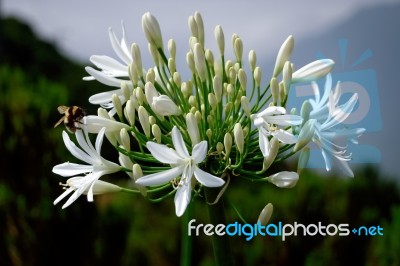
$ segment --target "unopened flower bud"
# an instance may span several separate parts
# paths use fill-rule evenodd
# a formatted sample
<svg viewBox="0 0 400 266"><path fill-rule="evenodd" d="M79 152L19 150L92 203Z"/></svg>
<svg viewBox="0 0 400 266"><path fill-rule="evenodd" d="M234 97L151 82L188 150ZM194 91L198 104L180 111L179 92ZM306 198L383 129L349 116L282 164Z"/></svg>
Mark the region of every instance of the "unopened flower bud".
<svg viewBox="0 0 400 266"><path fill-rule="evenodd" d="M304 124L300 131L298 138L298 140L295 145L293 149L294 152L296 152L300 150L309 143L314 135L315 130L315 126L316 120L314 119L310 119Z"/></svg>
<svg viewBox="0 0 400 266"><path fill-rule="evenodd" d="M130 137L128 131L124 128L122 128L120 132L120 140L123 147L126 151L130 151Z"/></svg>
<svg viewBox="0 0 400 266"><path fill-rule="evenodd" d="M195 66L194 55L192 51L189 51L186 55L186 61L189 68L192 73L195 73Z"/></svg>
<svg viewBox="0 0 400 266"><path fill-rule="evenodd" d="M202 82L203 82L206 80L207 76L207 70L204 52L203 48L201 44L198 43L194 45L194 56L196 69L199 76Z"/></svg>
<svg viewBox="0 0 400 266"><path fill-rule="evenodd" d="M279 95L281 102L281 103L286 99L287 95L287 91L284 83L283 82L279 82Z"/></svg>
<svg viewBox="0 0 400 266"><path fill-rule="evenodd" d="M256 59L256 54L254 50L250 50L248 58L251 71L253 72L255 70L257 58Z"/></svg>
<svg viewBox="0 0 400 266"><path fill-rule="evenodd" d="M309 119L310 115L312 108L312 107L309 101L307 100L303 102L300 112L301 117L302 115L303 121L303 126Z"/></svg>
<svg viewBox="0 0 400 266"><path fill-rule="evenodd" d="M150 68L147 73L146 76L146 82L150 82L154 84L155 80L155 73L153 68Z"/></svg>
<svg viewBox="0 0 400 266"><path fill-rule="evenodd" d="M115 94L113 94L112 97L112 101L113 105L116 110L117 113L119 117L122 117L123 113L122 115L122 104L120 98Z"/></svg>
<svg viewBox="0 0 400 266"><path fill-rule="evenodd" d="M230 133L226 133L224 137L225 156L228 157L229 157L231 151L232 143L232 137Z"/></svg>
<svg viewBox="0 0 400 266"><path fill-rule="evenodd" d="M202 119L202 115L200 111L196 110L194 114L196 119L197 123L200 123Z"/></svg>
<svg viewBox="0 0 400 266"><path fill-rule="evenodd" d="M229 82L230 84L234 85L236 80L237 74L237 73L233 67L231 67L228 72Z"/></svg>
<svg viewBox="0 0 400 266"><path fill-rule="evenodd" d="M274 77L273 77L270 82L270 85L272 97L274 105L277 105L279 98L279 85L277 79Z"/></svg>
<svg viewBox="0 0 400 266"><path fill-rule="evenodd" d="M161 143L161 131L158 125L157 124L153 124L151 130L152 128L152 133L154 137L155 138L157 143Z"/></svg>
<svg viewBox="0 0 400 266"><path fill-rule="evenodd" d="M249 116L250 118L251 112L249 101L247 97L246 96L242 96L241 99L241 104L242 108L248 118Z"/></svg>
<svg viewBox="0 0 400 266"><path fill-rule="evenodd" d="M219 25L215 28L214 32L215 38L217 42L218 47L221 55L224 55L225 44L225 40L223 31L221 26Z"/></svg>
<svg viewBox="0 0 400 266"><path fill-rule="evenodd" d="M208 101L212 109L216 109L217 105L217 101L216 97L213 93L209 93L208 96Z"/></svg>
<svg viewBox="0 0 400 266"><path fill-rule="evenodd" d="M155 47L163 49L163 44L161 32L159 24L157 20L151 13L147 12L142 17L142 27L147 39L149 43L153 44Z"/></svg>
<svg viewBox="0 0 400 266"><path fill-rule="evenodd" d="M218 154L221 154L224 148L224 145L220 142L218 142L216 146L216 150Z"/></svg>
<svg viewBox="0 0 400 266"><path fill-rule="evenodd" d="M232 98L234 95L234 88L232 84L228 84L227 88L227 92L228 96Z"/></svg>
<svg viewBox="0 0 400 266"><path fill-rule="evenodd" d="M130 63L132 64L129 64L128 69L128 73L129 77L133 84L138 84L138 82L139 78L137 73L135 64L134 63Z"/></svg>
<svg viewBox="0 0 400 266"><path fill-rule="evenodd" d="M171 73L174 73L176 71L176 67L175 60L173 58L169 58L168 61L168 68Z"/></svg>
<svg viewBox="0 0 400 266"><path fill-rule="evenodd" d="M299 178L298 174L295 172L284 171L277 173L268 177L267 176L267 180L278 187L283 188L292 188L296 185Z"/></svg>
<svg viewBox="0 0 400 266"><path fill-rule="evenodd" d="M286 61L286 62L283 68L283 75L282 73L283 79L283 83L284 83L287 90L289 91L292 80L292 65L290 61Z"/></svg>
<svg viewBox="0 0 400 266"><path fill-rule="evenodd" d="M214 64L214 56L211 50L210 49L206 49L205 54L205 56L208 66L213 66Z"/></svg>
<svg viewBox="0 0 400 266"><path fill-rule="evenodd" d="M197 37L199 41L199 42L204 48L204 25L203 20L201 15L197 10L194 15L194 18L196 22L198 35Z"/></svg>
<svg viewBox="0 0 400 266"><path fill-rule="evenodd" d="M228 102L225 106L225 113L227 113L228 114L231 110L233 105L232 102Z"/></svg>
<svg viewBox="0 0 400 266"><path fill-rule="evenodd" d="M222 97L222 80L221 76L217 75L213 77L213 85L214 93L218 103L221 101Z"/></svg>
<svg viewBox="0 0 400 266"><path fill-rule="evenodd" d="M149 116L147 111L143 106L139 106L138 111L138 115L139 121L142 127L143 131L148 139L149 137L150 139L150 129Z"/></svg>
<svg viewBox="0 0 400 266"><path fill-rule="evenodd" d="M177 105L166 95L161 95L153 98L153 101L151 106L155 113L164 116L168 116L172 115L176 116L181 114L181 111Z"/></svg>
<svg viewBox="0 0 400 266"><path fill-rule="evenodd" d="M335 64L333 60L329 59L320 59L322 60L318 60L314 61L294 72L292 76L292 83L314 81L328 74L333 68Z"/></svg>
<svg viewBox="0 0 400 266"><path fill-rule="evenodd" d="M177 87L180 88L181 86L182 81L181 83L181 77L179 73L178 72L174 72L173 76L173 80Z"/></svg>
<svg viewBox="0 0 400 266"><path fill-rule="evenodd" d="M200 135L198 126L196 118L192 113L188 113L186 116L186 120L187 130L190 138L192 142L192 146L193 146L200 142Z"/></svg>
<svg viewBox="0 0 400 266"><path fill-rule="evenodd" d="M190 106L195 107L196 107L197 103L196 96L192 95L190 96L188 101L189 101Z"/></svg>
<svg viewBox="0 0 400 266"><path fill-rule="evenodd" d="M168 50L170 54L170 57L174 59L175 61L176 55L176 42L172 39L171 38L168 42Z"/></svg>
<svg viewBox="0 0 400 266"><path fill-rule="evenodd" d="M121 191L122 188L114 184L100 180L96 180L93 185L92 190L93 195L97 195L111 193L117 192ZM74 187L75 186L73 183L73 182L77 180L72 178L68 180L67 183L70 187ZM82 193L86 195L87 195L88 191L86 190ZM79 185L76 185L77 188Z"/></svg>
<svg viewBox="0 0 400 266"><path fill-rule="evenodd" d="M243 68L239 69L238 73L238 77L242 90L244 90L245 91L247 87L247 76L244 70L242 69Z"/></svg>
<svg viewBox="0 0 400 266"><path fill-rule="evenodd" d="M135 118L136 114L135 107L132 101L130 100L128 100L125 107L125 117L126 117L128 121L131 126L134 126L135 122Z"/></svg>
<svg viewBox="0 0 400 266"><path fill-rule="evenodd" d="M198 37L198 29L197 24L194 17L193 16L189 16L188 21L189 28L191 32L192 36L196 37L197 39Z"/></svg>
<svg viewBox="0 0 400 266"><path fill-rule="evenodd" d="M272 215L273 211L273 205L270 203L268 203L263 209L260 214L258 218L257 223L258 223L263 226L267 225Z"/></svg>
<svg viewBox="0 0 400 266"><path fill-rule="evenodd" d="M236 58L237 61L240 62L242 61L243 49L243 43L241 39L241 37L240 39L239 37L235 39L234 44L234 50Z"/></svg>
<svg viewBox="0 0 400 266"><path fill-rule="evenodd" d="M278 53L275 64L273 75L273 77L277 77L282 71L284 65L286 61L289 61L291 55L293 50L294 44L294 39L292 35L290 35L284 42L281 47Z"/></svg>
<svg viewBox="0 0 400 266"><path fill-rule="evenodd" d="M133 43L131 47L132 61L135 65L136 70L139 77L143 77L143 71L141 55L139 45L135 43Z"/></svg>
<svg viewBox="0 0 400 266"><path fill-rule="evenodd" d="M125 101L129 100L130 98L130 90L129 86L127 82L123 81L122 83L121 81L121 88L122 94L125 99Z"/></svg>
<svg viewBox="0 0 400 266"><path fill-rule="evenodd" d="M132 167L132 176L134 181L135 181L144 175L141 168L139 164L134 164ZM135 184L136 186L143 196L145 196L147 195L147 191L145 187L137 184Z"/></svg>
<svg viewBox="0 0 400 266"><path fill-rule="evenodd" d="M135 90L135 94L138 101L140 105L143 105L144 101L145 103L146 98L142 88L141 87L137 87Z"/></svg>
<svg viewBox="0 0 400 266"><path fill-rule="evenodd" d="M240 123L236 123L234 127L233 134L234 132L234 137L236 146L239 152L240 153L242 154L244 150L244 139L243 130Z"/></svg>
<svg viewBox="0 0 400 266"><path fill-rule="evenodd" d="M157 123L155 122L157 122L155 117L153 116L149 116L149 121L150 125L153 125Z"/></svg>
<svg viewBox="0 0 400 266"><path fill-rule="evenodd" d="M206 131L206 136L207 136L209 141L211 141L212 135L212 131L209 127Z"/></svg>
<svg viewBox="0 0 400 266"><path fill-rule="evenodd" d="M260 67L256 67L254 71L254 79L257 87L259 87L261 83L262 73L261 69Z"/></svg>

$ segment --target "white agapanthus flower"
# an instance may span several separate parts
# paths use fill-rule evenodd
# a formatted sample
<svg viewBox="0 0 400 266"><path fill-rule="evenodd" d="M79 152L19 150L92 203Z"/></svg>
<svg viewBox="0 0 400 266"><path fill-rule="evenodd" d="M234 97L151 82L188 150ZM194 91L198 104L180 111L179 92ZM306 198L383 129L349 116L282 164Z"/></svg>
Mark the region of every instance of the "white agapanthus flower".
<svg viewBox="0 0 400 266"><path fill-rule="evenodd" d="M332 92L332 80L331 75L327 75L324 89L324 93L322 97L320 97L318 85L315 83L312 84L315 96L315 100L309 100L313 108L310 114L310 118L315 119L314 128L315 132L312 141L317 144L321 150L326 166L327 171L331 170L333 160L337 163L340 169L348 176L353 177L354 175L347 162L351 159L351 154L346 154L347 144L340 145L335 142L338 140L344 140L344 142L350 141L357 144L357 138L366 130L363 128L347 129L342 124L348 117L351 113L358 100L358 94L354 93L346 103L339 105L339 101L341 96L341 92L340 83L337 84L336 89Z"/></svg>
<svg viewBox="0 0 400 266"><path fill-rule="evenodd" d="M94 190L94 186L101 176L117 172L121 170L121 166L105 159L100 155L102 142L104 137L105 128L102 128L97 136L95 146L91 144L87 130L77 130L75 134L78 143L81 148L77 147L74 142L70 139L68 134L64 131L62 135L65 144L68 150L77 158L87 163L88 165L71 163L68 162L57 165L53 167L53 172L59 175L66 177L75 176L67 181L66 186L68 187L64 193L57 198L53 203L56 204L72 192L74 192L69 198L62 208L66 208L76 200L81 194L87 194L88 201L93 201ZM76 176L76 175L86 174L83 176Z"/></svg>
<svg viewBox="0 0 400 266"><path fill-rule="evenodd" d="M218 177L210 174L200 169L197 165L203 162L207 154L207 141L202 141L194 146L192 151L192 155L190 155L186 147L182 135L176 126L172 130L172 140L175 150L167 147L166 145L159 144L151 141L147 142L147 147L153 157L162 163L169 164L173 167L169 170L144 176L138 179L136 183L140 185L149 186L164 184L174 179L177 179L176 192L174 200L176 209L176 215L181 216L184 212L191 199L192 181L193 175L200 184L206 187L220 187L226 182Z"/></svg>
<svg viewBox="0 0 400 266"><path fill-rule="evenodd" d="M286 110L284 107L276 106L270 106L264 110L259 113L252 115L251 117L255 126L258 128L259 134L259 146L262 153L265 158L269 155L269 141L268 137L272 136L276 138L281 142L287 144L293 144L297 142L297 137L290 132L277 126L296 126L301 124L304 119L300 116L294 115L290 115L286 114Z"/></svg>
<svg viewBox="0 0 400 266"><path fill-rule="evenodd" d="M126 42L126 38L124 25L122 23L122 37L120 42L112 29L113 28L109 28L109 36L112 47L114 51L119 58L122 62L118 61L111 57L104 55L94 55L90 57L90 61L97 67L101 70L97 70L91 67L85 67L86 71L92 76L84 77L84 80L93 80L95 79L104 84L110 86L116 87L120 87L121 81L125 81L129 76L128 72L129 66L132 62L132 58L130 50Z"/></svg>

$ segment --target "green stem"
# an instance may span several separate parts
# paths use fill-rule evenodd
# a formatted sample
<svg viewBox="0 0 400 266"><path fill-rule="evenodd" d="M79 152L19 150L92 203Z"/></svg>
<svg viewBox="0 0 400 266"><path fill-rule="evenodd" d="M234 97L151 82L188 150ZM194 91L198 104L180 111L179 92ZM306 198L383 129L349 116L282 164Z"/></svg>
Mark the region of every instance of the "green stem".
<svg viewBox="0 0 400 266"><path fill-rule="evenodd" d="M214 202L218 195L220 191L219 189L205 187L204 189L207 206L209 215L209 219L210 223L214 225L222 224L226 225L224 204L222 197L216 204L209 204ZM214 253L215 262L217 266L233 265L231 250L228 235L219 236L215 234L212 237L212 241Z"/></svg>
<svg viewBox="0 0 400 266"><path fill-rule="evenodd" d="M181 241L181 258L180 265L183 266L190 266L191 264L192 250L192 236L189 236L188 231L188 225L193 212L193 204L189 204L184 215L183 216L182 222Z"/></svg>

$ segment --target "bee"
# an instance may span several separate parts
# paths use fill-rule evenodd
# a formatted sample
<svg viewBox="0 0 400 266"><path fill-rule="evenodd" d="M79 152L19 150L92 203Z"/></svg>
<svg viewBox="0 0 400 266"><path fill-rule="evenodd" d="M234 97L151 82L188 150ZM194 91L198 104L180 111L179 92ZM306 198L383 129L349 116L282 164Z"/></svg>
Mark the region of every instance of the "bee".
<svg viewBox="0 0 400 266"><path fill-rule="evenodd" d="M66 107L68 106L60 106L56 109L58 110L60 114L64 114L64 116L53 126L56 127L59 125L63 122L66 127L71 133L75 133L76 129L77 129L81 128L77 125L82 122L80 121L85 115L85 114L84 110L80 107L76 106Z"/></svg>

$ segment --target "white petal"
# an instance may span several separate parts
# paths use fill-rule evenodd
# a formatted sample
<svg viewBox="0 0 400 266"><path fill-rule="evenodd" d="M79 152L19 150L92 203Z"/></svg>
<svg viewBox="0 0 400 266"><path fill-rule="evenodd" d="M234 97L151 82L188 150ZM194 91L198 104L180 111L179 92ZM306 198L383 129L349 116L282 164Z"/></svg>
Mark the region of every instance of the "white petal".
<svg viewBox="0 0 400 266"><path fill-rule="evenodd" d="M152 107L155 112L160 115L166 116L175 115L179 115L182 113L181 112L177 105L166 95L161 95L153 98Z"/></svg>
<svg viewBox="0 0 400 266"><path fill-rule="evenodd" d="M297 137L295 136L291 133L285 130L281 129L277 130L270 133L280 141L283 143L288 144L293 144L297 142Z"/></svg>
<svg viewBox="0 0 400 266"><path fill-rule="evenodd" d="M127 66L122 64L116 60L108 56L102 55L94 55L90 57L90 61L99 68L102 69L108 74L115 77L127 77L128 75L128 68Z"/></svg>
<svg viewBox="0 0 400 266"><path fill-rule="evenodd" d="M122 93L123 92L119 89L115 90L100 93L93 95L89 98L89 102L93 104L106 104L111 102L112 100L112 96L113 94L117 94L118 95Z"/></svg>
<svg viewBox="0 0 400 266"><path fill-rule="evenodd" d="M258 113L258 116L262 116L262 117L274 115L279 115L286 114L286 111L284 107L276 106L270 106L263 110L262 112Z"/></svg>
<svg viewBox="0 0 400 266"><path fill-rule="evenodd" d="M259 146L262 153L264 157L270 156L269 155L269 140L267 136L260 131L259 132Z"/></svg>
<svg viewBox="0 0 400 266"><path fill-rule="evenodd" d="M68 195L75 190L72 188L68 188L68 189L64 191L61 195L54 200L53 204L55 205Z"/></svg>
<svg viewBox="0 0 400 266"><path fill-rule="evenodd" d="M86 128L89 133L99 133L101 129L105 127L106 128L106 132L117 132L119 133L122 128L124 128L128 129L129 125L99 116L90 115L84 117L84 121L85 125Z"/></svg>
<svg viewBox="0 0 400 266"><path fill-rule="evenodd" d="M136 180L136 184L138 184L144 186L150 186L164 184L169 181L181 175L183 171L184 167L185 166L178 166L180 167L175 167L171 169L153 174L147 175L140 178Z"/></svg>
<svg viewBox="0 0 400 266"><path fill-rule="evenodd" d="M116 87L120 87L121 85L122 80L112 77L111 77L104 73L100 71L96 70L91 67L85 67L85 70L92 76L97 80L102 83L108 86Z"/></svg>
<svg viewBox="0 0 400 266"><path fill-rule="evenodd" d="M156 159L161 162L167 164L179 164L183 158L180 157L174 149L169 148L165 145L152 142L148 141L150 142L147 142L146 146L155 159Z"/></svg>
<svg viewBox="0 0 400 266"><path fill-rule="evenodd" d="M80 174L87 173L91 172L93 170L93 166L91 165L84 165L66 162L66 163L61 164L54 166L52 171L56 174L60 175L65 177L72 176Z"/></svg>
<svg viewBox="0 0 400 266"><path fill-rule="evenodd" d="M191 189L190 182L188 182L187 185L184 185L178 188L175 195L174 200L176 210L176 214L178 217L182 216L191 200Z"/></svg>
<svg viewBox="0 0 400 266"><path fill-rule="evenodd" d="M182 157L183 158L189 158L190 156L187 149L182 136L180 132L176 126L174 126L172 130L172 141L176 151L178 155Z"/></svg>
<svg viewBox="0 0 400 266"><path fill-rule="evenodd" d="M106 128L104 127L103 127L98 134L97 138L96 139L95 148L97 152L97 153L99 156L100 157L101 148L103 141Z"/></svg>
<svg viewBox="0 0 400 266"><path fill-rule="evenodd" d="M281 125L282 126L299 125L302 123L303 119L301 116L293 115L279 115L275 116L268 116L266 119L267 122L271 124Z"/></svg>
<svg viewBox="0 0 400 266"><path fill-rule="evenodd" d="M128 65L133 62L132 61L132 60L128 54L126 54L124 50L121 46L115 34L112 29L113 28L109 28L109 37L113 48L118 57L122 60ZM123 31L124 33L124 28Z"/></svg>
<svg viewBox="0 0 400 266"><path fill-rule="evenodd" d="M268 177L267 180L269 181L278 187L283 188L291 188L295 186L296 185L299 178L299 174L295 172L283 171L281 172L280 172Z"/></svg>
<svg viewBox="0 0 400 266"><path fill-rule="evenodd" d="M66 148L70 151L72 155L81 160L89 164L94 164L94 160L86 153L77 147L74 142L71 141L68 135L69 134L64 131L63 131L62 135ZM75 134L78 135L83 133L79 130L77 130Z"/></svg>
<svg viewBox="0 0 400 266"><path fill-rule="evenodd" d="M224 180L216 176L210 174L200 169L199 167L195 166L194 173L196 179L203 185L207 187L218 187L222 186L225 182Z"/></svg>
<svg viewBox="0 0 400 266"><path fill-rule="evenodd" d="M93 146L90 141L88 134L89 133L85 130L83 131L79 130L81 131L75 133L76 138L78 142L78 143L85 152L90 156L92 163L89 163L93 165L101 163L100 162L100 157L96 152Z"/></svg>
<svg viewBox="0 0 400 266"><path fill-rule="evenodd" d="M192 156L196 164L203 162L206 157L207 153L207 141L203 141L195 145L192 151Z"/></svg>

